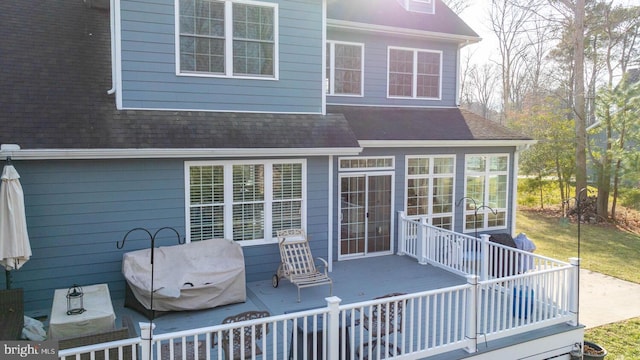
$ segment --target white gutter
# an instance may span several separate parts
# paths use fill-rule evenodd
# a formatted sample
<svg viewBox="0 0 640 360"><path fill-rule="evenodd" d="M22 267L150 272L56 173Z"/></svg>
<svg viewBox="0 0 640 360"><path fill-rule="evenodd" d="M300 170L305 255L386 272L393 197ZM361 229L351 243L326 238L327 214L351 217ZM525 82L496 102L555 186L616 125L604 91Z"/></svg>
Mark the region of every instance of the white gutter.
<svg viewBox="0 0 640 360"><path fill-rule="evenodd" d="M359 143L362 148L372 148L393 147L397 148L416 147L485 147L494 146L498 147L519 146L528 146L536 143L536 140L360 140Z"/></svg>
<svg viewBox="0 0 640 360"><path fill-rule="evenodd" d="M110 34L111 56L111 68L112 82L112 86L107 92L110 96L116 92L116 83L115 56L115 0L110 0Z"/></svg>
<svg viewBox="0 0 640 360"><path fill-rule="evenodd" d="M421 30L401 28L389 26L363 23L348 21L331 19L327 19L327 26L340 29L354 30L358 31L377 32L391 34L395 34L419 37L428 37L434 39L461 42L466 42L466 45L483 40L479 37L443 33Z"/></svg>
<svg viewBox="0 0 640 360"><path fill-rule="evenodd" d="M0 159L9 156L15 160L44 160L63 159L67 160L86 159L147 159L170 158L199 158L228 157L232 158L241 157L267 157L290 156L352 156L360 154L363 148L238 148L218 149L214 148L198 149L151 149L34 149L27 149L13 150L4 148L0 152Z"/></svg>

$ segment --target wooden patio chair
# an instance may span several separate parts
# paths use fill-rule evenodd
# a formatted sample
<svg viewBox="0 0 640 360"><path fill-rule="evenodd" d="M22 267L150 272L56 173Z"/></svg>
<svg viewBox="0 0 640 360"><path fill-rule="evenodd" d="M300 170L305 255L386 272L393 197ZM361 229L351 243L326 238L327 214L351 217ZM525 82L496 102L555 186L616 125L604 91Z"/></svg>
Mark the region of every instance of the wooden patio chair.
<svg viewBox="0 0 640 360"><path fill-rule="evenodd" d="M262 354L262 350L258 344L260 339L269 332L269 324L266 324L265 333L263 334L263 325L253 326L247 326L231 330L233 339L230 339L230 331L224 331L220 342L225 354L225 359L230 360L243 360L248 358L252 358L252 354L255 348L256 356ZM225 318L221 324L226 324L269 317L270 313L267 311L247 311ZM215 338L216 333L212 342L212 347L219 345ZM233 352L233 358L230 357Z"/></svg>
<svg viewBox="0 0 640 360"><path fill-rule="evenodd" d="M330 295L332 295L332 280L328 275L328 265L327 261L321 258L316 258L321 261L324 268L323 272L319 271L315 264L305 232L301 229L290 229L277 231L277 237L279 241L279 246L281 258L281 263L276 273L273 277L272 286L277 289L280 278L286 278L297 287L298 293L297 301L300 302L300 288L324 285L329 285L330 289Z"/></svg>
<svg viewBox="0 0 640 360"><path fill-rule="evenodd" d="M356 320L356 325L361 324L370 333L369 342L363 345L363 359L368 359L368 353L365 349L371 344L373 350L378 344L378 338L380 338L380 345L384 347L387 343L382 337L389 336L396 332L402 332L403 310L404 300L392 302L388 304L384 303L378 305L374 305L371 311L371 315L364 313L362 322ZM401 348L389 342L389 356L396 356L401 354ZM382 299L405 295L405 293L390 293L373 299ZM356 352L357 358L360 358L359 349Z"/></svg>

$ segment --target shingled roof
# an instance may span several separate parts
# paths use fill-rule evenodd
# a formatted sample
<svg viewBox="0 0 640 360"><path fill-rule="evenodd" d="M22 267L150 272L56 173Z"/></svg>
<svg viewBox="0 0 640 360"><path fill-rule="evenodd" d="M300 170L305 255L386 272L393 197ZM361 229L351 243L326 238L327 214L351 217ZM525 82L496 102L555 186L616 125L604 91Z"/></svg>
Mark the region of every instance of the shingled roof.
<svg viewBox="0 0 640 360"><path fill-rule="evenodd" d="M0 144L19 144L24 150L71 149L283 149L360 149L359 140L477 140L526 139L498 125L467 112L456 109L398 109L367 107L329 107L327 115L313 114L226 113L181 111L116 110L114 96L106 94L111 85L110 39L108 10L87 7L82 1L29 0L0 2L0 33L4 34L0 46L0 85ZM350 5L357 0L340 1ZM360 9L377 7L370 4ZM395 0L386 0L390 3L397 4Z"/></svg>
<svg viewBox="0 0 640 360"><path fill-rule="evenodd" d="M444 140L459 141L504 140L527 141L531 139L496 123L468 111L456 108L411 108L336 106L329 106L327 112L343 114L347 120L356 137L361 140L396 141L400 140L413 141L440 141Z"/></svg>
<svg viewBox="0 0 640 360"><path fill-rule="evenodd" d="M117 111L114 96L106 94L111 85L111 73L109 13L106 9L88 8L81 0L70 1L29 0L0 2L0 33L4 34L0 46L0 85L0 144L19 144L22 149L70 149L177 148L360 148L343 115L227 113L175 111Z"/></svg>
<svg viewBox="0 0 640 360"><path fill-rule="evenodd" d="M451 35L480 39L477 33L470 28L464 21L440 0L435 0L435 14L406 11L402 5L396 0L329 0L327 7L327 19L345 21L370 25L371 24L401 29L406 29Z"/></svg>

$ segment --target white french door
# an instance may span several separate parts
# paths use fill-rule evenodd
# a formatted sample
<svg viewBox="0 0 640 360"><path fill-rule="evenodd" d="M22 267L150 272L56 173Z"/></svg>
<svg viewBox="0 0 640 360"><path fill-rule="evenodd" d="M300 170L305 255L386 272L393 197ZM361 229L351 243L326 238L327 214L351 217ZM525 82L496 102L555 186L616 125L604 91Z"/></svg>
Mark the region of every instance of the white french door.
<svg viewBox="0 0 640 360"><path fill-rule="evenodd" d="M393 185L393 172L372 172L370 173L358 173L340 174L340 180L339 221L340 225L339 240L339 259L372 255L392 254L392 223L393 205L392 201Z"/></svg>

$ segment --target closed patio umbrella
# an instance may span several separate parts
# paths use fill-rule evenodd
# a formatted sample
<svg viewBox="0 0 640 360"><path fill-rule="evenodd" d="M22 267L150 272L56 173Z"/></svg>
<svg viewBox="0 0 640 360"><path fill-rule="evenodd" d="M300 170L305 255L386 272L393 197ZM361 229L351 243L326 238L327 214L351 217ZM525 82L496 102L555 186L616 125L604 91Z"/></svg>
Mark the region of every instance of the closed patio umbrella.
<svg viewBox="0 0 640 360"><path fill-rule="evenodd" d="M13 165L9 164L4 167L1 178L2 180L0 192L0 264L5 268L7 277L7 288L10 288L10 270L19 269L29 259L32 254L27 230L24 201L24 194L19 179L19 175Z"/></svg>

